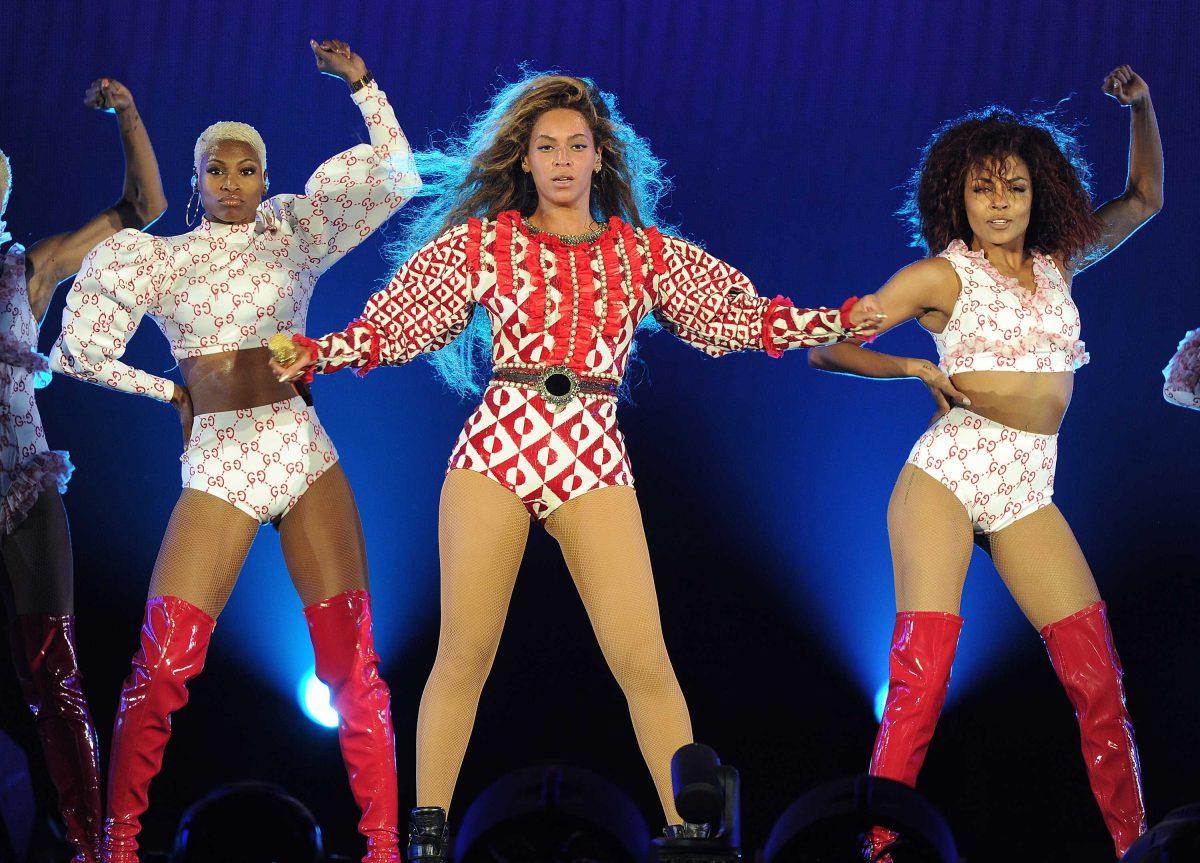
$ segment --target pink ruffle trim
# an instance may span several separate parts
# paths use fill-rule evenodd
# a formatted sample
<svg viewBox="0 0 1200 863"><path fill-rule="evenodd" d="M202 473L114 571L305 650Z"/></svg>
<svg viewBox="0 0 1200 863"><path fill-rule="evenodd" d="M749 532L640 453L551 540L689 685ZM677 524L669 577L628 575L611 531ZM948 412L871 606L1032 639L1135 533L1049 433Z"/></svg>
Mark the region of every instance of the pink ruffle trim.
<svg viewBox="0 0 1200 863"><path fill-rule="evenodd" d="M52 378L52 372L47 358L43 355L28 347L23 345L4 335L0 335L0 363L18 369L24 370L32 373L35 389L43 388L49 384Z"/></svg>
<svg viewBox="0 0 1200 863"><path fill-rule="evenodd" d="M25 518L43 490L56 489L60 494L65 493L74 468L67 453L63 451L45 451L37 454L23 463L14 474L11 483L0 504L0 515L5 535L11 534Z"/></svg>
<svg viewBox="0 0 1200 863"><path fill-rule="evenodd" d="M1164 396L1170 401L1185 407L1200 409L1200 328L1187 333L1179 344L1177 352L1163 371L1165 381Z"/></svg>
<svg viewBox="0 0 1200 863"><path fill-rule="evenodd" d="M944 368L970 356L986 355L1011 359L1018 359L1029 355L1066 354L1069 358L1072 371L1090 362L1090 357L1082 340L1067 338L1039 330L1020 340L1000 341L983 336L964 339L956 344L942 356L941 363Z"/></svg>

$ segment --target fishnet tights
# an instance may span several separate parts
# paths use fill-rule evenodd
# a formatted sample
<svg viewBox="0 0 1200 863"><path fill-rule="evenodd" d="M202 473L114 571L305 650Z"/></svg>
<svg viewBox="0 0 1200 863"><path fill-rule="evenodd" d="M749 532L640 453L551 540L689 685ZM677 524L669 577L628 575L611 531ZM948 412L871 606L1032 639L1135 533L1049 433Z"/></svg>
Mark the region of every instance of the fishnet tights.
<svg viewBox="0 0 1200 863"><path fill-rule="evenodd" d="M1073 534L1058 508L1053 503L990 535L975 539L963 505L946 487L916 467L906 464L898 479L888 508L888 526L893 560L898 611L919 610L958 613L973 543L977 541L990 555L1003 582L1035 629L1062 619L1098 601L1100 597L1090 569Z"/></svg>
<svg viewBox="0 0 1200 863"><path fill-rule="evenodd" d="M443 487L440 516L442 582L441 627L437 657L422 698L417 732L417 792L419 805L449 807L477 709L479 697L496 652L529 529L529 515L515 495L488 478L467 470L450 471ZM626 696L640 748L653 776L668 822L677 823L670 778L670 759L677 748L692 741L690 717L663 642L652 573L636 496L631 488L615 487L594 491L563 505L552 514L545 527L558 541L609 666Z"/></svg>
<svg viewBox="0 0 1200 863"><path fill-rule="evenodd" d="M226 606L260 523L221 498L193 489L184 489L172 514L151 578L149 597L172 595L198 607L215 619ZM305 607L350 590L367 588L367 569L361 526L354 498L340 466L335 464L314 482L278 525L284 557L296 591Z"/></svg>
<svg viewBox="0 0 1200 863"><path fill-rule="evenodd" d="M0 546L5 570L7 574L11 603L10 614L63 616L73 613L73 561L67 516L61 496L56 489L46 489L41 492L35 504L13 533L4 537Z"/></svg>

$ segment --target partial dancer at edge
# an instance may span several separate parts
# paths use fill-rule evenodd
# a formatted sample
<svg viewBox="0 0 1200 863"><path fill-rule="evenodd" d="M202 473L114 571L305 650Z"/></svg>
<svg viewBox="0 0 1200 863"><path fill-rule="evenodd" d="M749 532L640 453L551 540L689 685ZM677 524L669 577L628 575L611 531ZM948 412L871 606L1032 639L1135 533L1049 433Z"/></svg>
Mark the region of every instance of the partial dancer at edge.
<svg viewBox="0 0 1200 863"><path fill-rule="evenodd" d="M1106 77L1103 91L1131 110L1131 150L1126 191L1095 210L1087 191L1088 170L1073 138L1047 118L992 110L943 126L926 148L903 210L916 230L915 245L941 253L905 267L874 295L887 317L884 330L914 318L933 335L941 365L881 354L852 345L818 349L809 355L816 368L874 378L918 377L929 385L943 412L917 442L900 474L888 510L898 612L892 642L888 696L870 767L871 774L914 785L944 701L963 619L957 614L974 540L986 548L1007 588L1040 634L1076 713L1089 780L1119 858L1146 827L1138 757L1105 606L1077 540L1052 500L1058 430L1070 400L1075 369L1088 361L1070 288L1075 275L1113 251L1162 208L1163 157L1157 124L1147 85L1126 65ZM879 854L891 837L878 827L870 836L871 854Z"/></svg>
<svg viewBox="0 0 1200 863"><path fill-rule="evenodd" d="M619 116L610 97L582 78L535 75L504 90L451 153L459 167L412 234L414 253L348 328L315 341L296 335L307 357L278 371L289 380L308 373L401 364L454 342L479 310L469 333L436 356L452 385L465 388L460 371L478 357L489 356L493 375L451 454L440 507L441 625L437 657L420 705L416 759L418 806L411 815L409 861L443 860L446 817L486 677L494 658L532 517L557 539L610 667L626 697L639 744L657 788L672 836L702 835L700 825L682 825L674 807L670 774L672 753L693 740L689 713L664 645L652 572L630 466L615 416L618 392L638 323L650 313L683 340L713 356L758 349L778 357L785 349L831 343L878 327L872 304L849 301L840 309L795 309L787 299L762 299L746 276L697 247L651 228L664 180L648 146Z"/></svg>
<svg viewBox="0 0 1200 863"><path fill-rule="evenodd" d="M1177 347L1177 351L1163 371L1165 381L1163 391L1164 398L1170 403L1200 411L1200 328L1187 332Z"/></svg>
<svg viewBox="0 0 1200 863"><path fill-rule="evenodd" d="M365 554L358 512L335 450L305 395L269 374L267 340L280 329L303 329L311 292L322 273L387 220L420 187L410 150L389 103L359 57L340 41L311 43L319 71L347 82L367 124L370 141L327 160L309 179L303 195L278 195L262 203L267 183L265 147L257 131L243 123L217 123L202 132L194 151L193 202L202 202L204 217L192 232L167 239L125 230L92 251L68 297L62 334L51 359L57 369L86 381L172 403L180 412L184 435L183 488L155 563L134 671L124 684L110 758L104 861L135 863L140 821L170 733L169 714L187 704L186 682L202 670L210 638L260 524L272 523L279 531L285 561L302 602L315 652L317 674L329 687L340 718L340 742L371 863L398 862L396 773L389 691L377 671ZM133 368L118 360L142 317L150 314L170 341L187 386Z"/></svg>
<svg viewBox="0 0 1200 863"><path fill-rule="evenodd" d="M130 91L114 79L101 78L91 84L85 96L86 106L116 114L126 166L122 199L75 230L43 239L27 250L13 242L0 259L0 515L11 650L24 697L34 715L50 778L56 789L67 842L75 847L74 863L92 863L98 859L101 812L97 739L81 684L75 644L73 555L66 511L61 498L73 469L67 453L48 449L33 391L51 382L48 360L37 352L38 328L58 284L76 274L88 250L123 228L142 228L154 222L167 208L154 151ZM7 206L11 186L8 158L0 151L0 218ZM0 220L0 244L11 239Z"/></svg>

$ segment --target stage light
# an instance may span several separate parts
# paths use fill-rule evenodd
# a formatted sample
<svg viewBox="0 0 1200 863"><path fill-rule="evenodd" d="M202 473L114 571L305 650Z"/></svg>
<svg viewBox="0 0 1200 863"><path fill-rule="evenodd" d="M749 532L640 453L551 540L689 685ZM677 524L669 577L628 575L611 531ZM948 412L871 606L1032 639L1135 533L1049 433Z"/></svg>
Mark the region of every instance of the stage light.
<svg viewBox="0 0 1200 863"><path fill-rule="evenodd" d="M316 723L327 728L337 728L339 723L339 716L330 703L330 694L327 686L318 679L315 674L315 668L310 668L301 678L298 688L298 697L302 708L306 716Z"/></svg>
<svg viewBox="0 0 1200 863"><path fill-rule="evenodd" d="M877 722L882 722L883 715L886 704L889 686L888 681L885 681L875 694L874 705L874 711Z"/></svg>

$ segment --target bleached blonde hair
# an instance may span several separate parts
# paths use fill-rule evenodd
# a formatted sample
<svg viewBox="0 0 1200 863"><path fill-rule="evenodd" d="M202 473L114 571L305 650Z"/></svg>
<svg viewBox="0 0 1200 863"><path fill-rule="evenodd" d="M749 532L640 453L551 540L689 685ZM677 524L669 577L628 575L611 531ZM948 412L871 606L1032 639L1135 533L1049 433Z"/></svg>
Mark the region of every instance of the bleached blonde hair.
<svg viewBox="0 0 1200 863"><path fill-rule="evenodd" d="M9 194L11 190L11 166L7 155L0 149L0 216L5 212L9 198Z"/></svg>
<svg viewBox="0 0 1200 863"><path fill-rule="evenodd" d="M193 164L198 170L201 156L205 154L211 155L219 144L226 141L236 141L246 143L254 150L260 161L264 172L267 168L266 147L260 133L253 127L245 123L233 121L221 121L211 125L203 131L195 142Z"/></svg>

